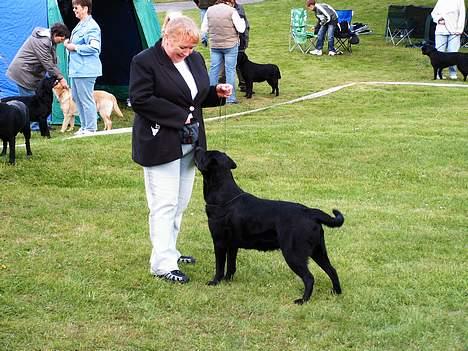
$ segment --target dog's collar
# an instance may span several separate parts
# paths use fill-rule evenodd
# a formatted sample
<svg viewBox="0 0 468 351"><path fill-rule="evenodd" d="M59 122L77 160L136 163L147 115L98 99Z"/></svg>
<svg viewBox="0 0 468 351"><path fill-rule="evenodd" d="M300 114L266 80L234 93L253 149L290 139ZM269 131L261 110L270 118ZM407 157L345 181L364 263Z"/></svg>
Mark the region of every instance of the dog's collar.
<svg viewBox="0 0 468 351"><path fill-rule="evenodd" d="M221 208L225 207L229 205L242 196L246 194L246 193L242 191L242 192L237 195L228 201L223 204L219 205L215 204L210 204L206 203L206 207L209 208Z"/></svg>

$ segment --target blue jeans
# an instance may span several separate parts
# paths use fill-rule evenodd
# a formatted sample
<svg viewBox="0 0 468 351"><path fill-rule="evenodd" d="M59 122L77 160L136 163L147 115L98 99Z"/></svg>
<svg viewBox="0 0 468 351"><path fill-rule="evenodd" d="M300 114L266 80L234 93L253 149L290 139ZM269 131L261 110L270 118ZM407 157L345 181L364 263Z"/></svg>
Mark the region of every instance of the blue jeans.
<svg viewBox="0 0 468 351"><path fill-rule="evenodd" d="M322 50L324 43L325 36L325 32L327 32L328 38L328 48L329 52L331 51L335 51L334 42L334 36L335 24L327 23L329 24L321 25L321 26L318 33L318 37L317 42L316 49L321 50Z"/></svg>
<svg viewBox="0 0 468 351"><path fill-rule="evenodd" d="M77 77L71 79L71 84L73 100L75 101L80 119L81 127L82 130L95 131L97 130L97 111L96 106L93 95L95 80L96 82L96 77L75 78Z"/></svg>
<svg viewBox="0 0 468 351"><path fill-rule="evenodd" d="M438 51L443 52L458 52L460 47L460 43L461 37L460 35L440 34L435 34L435 46ZM456 66L449 66L449 74L452 76L456 76L457 71Z"/></svg>
<svg viewBox="0 0 468 351"><path fill-rule="evenodd" d="M200 17L201 23L202 23L207 10L208 9L200 9ZM204 33L202 36L202 41L206 41L208 40L208 36L207 33Z"/></svg>
<svg viewBox="0 0 468 351"><path fill-rule="evenodd" d="M226 79L226 83L231 84L233 88L232 90L232 94L226 101L227 103L236 101L235 84L236 71L238 48L238 43L234 47L222 49L223 48L211 48L210 53L210 57L211 61L209 75L210 81L210 85L218 85L218 80L222 65L224 64Z"/></svg>
<svg viewBox="0 0 468 351"><path fill-rule="evenodd" d="M25 88L17 84L17 87L19 92L19 96L30 96L35 95L35 90ZM38 122L30 122L30 127L32 131L38 131L40 130Z"/></svg>

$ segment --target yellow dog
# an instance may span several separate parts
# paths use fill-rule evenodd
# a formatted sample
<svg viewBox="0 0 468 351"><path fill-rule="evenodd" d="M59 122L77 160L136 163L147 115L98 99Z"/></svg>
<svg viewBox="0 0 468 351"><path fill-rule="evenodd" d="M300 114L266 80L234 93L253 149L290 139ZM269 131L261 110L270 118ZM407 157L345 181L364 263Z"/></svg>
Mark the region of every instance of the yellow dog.
<svg viewBox="0 0 468 351"><path fill-rule="evenodd" d="M74 116L78 113L75 102L73 101L70 89L57 84L53 89L54 93L58 100L62 111L64 115L61 131L62 133L66 131L72 131L74 127ZM123 115L117 103L115 96L105 91L99 90L95 90L93 94L97 110L104 123L104 130L108 130L112 129L112 123L111 118L112 111L115 111L118 116L123 117Z"/></svg>

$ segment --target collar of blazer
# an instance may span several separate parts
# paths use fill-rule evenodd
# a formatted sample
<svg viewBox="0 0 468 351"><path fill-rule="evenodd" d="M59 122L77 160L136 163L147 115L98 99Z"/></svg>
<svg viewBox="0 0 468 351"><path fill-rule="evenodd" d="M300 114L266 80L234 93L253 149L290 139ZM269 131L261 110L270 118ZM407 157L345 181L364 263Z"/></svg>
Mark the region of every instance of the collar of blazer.
<svg viewBox="0 0 468 351"><path fill-rule="evenodd" d="M162 47L162 38L153 46L155 57L159 64L164 66L170 72L169 76L181 89L185 97L186 97L193 101L190 90L186 82ZM199 99L201 86L200 83L201 79L201 75L206 66L197 62L199 60L195 57L201 54L194 52L185 59L185 60L192 74L198 89L199 93L195 98L195 100Z"/></svg>

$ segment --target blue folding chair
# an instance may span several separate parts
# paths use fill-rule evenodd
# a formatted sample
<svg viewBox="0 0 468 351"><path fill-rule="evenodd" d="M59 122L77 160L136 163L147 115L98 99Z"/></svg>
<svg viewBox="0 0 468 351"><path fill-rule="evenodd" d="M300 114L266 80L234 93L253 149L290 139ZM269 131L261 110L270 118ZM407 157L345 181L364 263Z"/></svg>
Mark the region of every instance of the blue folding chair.
<svg viewBox="0 0 468 351"><path fill-rule="evenodd" d="M351 28L352 19L353 15L353 10L336 10L338 17L338 24L334 34L335 38L335 49L342 51L347 51L352 54L351 38L353 34Z"/></svg>

